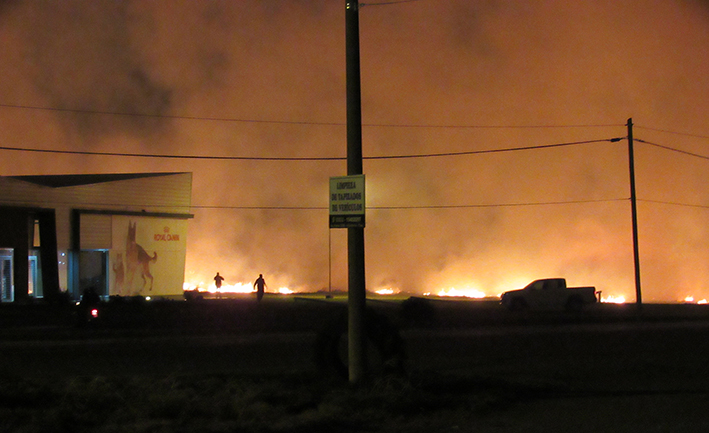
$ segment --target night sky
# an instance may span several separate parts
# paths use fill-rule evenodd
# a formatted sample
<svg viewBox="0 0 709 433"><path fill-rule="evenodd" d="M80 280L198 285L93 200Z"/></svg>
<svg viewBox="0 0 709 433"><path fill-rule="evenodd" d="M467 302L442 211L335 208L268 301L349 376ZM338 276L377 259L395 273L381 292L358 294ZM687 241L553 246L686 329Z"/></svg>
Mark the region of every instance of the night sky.
<svg viewBox="0 0 709 433"><path fill-rule="evenodd" d="M420 293L453 288L495 295L536 278L563 276L573 285L594 285L605 294L634 299L634 289L627 140L609 141L627 135L627 118L634 121L641 270L644 301L678 301L686 297L709 298L709 125L709 2L700 0L556 1L419 0L377 5L374 0L360 9L364 173L367 179L366 277L368 289L392 288ZM229 284L252 281L262 272L271 289L316 290L328 287L331 243L333 287L346 289L346 230L328 230L328 178L346 174L345 1L336 0L228 0L218 1L0 0L0 146L36 149L254 158L241 160L171 159L2 151L2 175L182 171L193 172L193 218L189 227L186 281L208 283L218 270Z"/></svg>

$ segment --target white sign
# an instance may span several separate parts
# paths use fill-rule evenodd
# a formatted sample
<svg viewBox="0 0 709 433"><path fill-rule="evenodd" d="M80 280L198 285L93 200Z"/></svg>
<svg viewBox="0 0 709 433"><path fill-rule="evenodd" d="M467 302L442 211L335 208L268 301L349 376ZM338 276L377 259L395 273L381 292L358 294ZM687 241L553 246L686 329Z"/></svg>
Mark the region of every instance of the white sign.
<svg viewBox="0 0 709 433"><path fill-rule="evenodd" d="M330 178L330 228L338 228L361 227L365 227L365 179L364 175L352 175L354 176L336 177Z"/></svg>

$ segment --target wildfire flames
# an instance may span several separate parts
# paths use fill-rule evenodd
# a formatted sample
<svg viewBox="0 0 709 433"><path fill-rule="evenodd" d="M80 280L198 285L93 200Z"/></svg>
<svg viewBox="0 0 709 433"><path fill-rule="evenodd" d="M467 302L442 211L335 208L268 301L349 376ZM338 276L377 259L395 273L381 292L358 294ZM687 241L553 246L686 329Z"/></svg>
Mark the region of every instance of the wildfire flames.
<svg viewBox="0 0 709 433"><path fill-rule="evenodd" d="M186 291L196 291L204 293L219 294L244 294L255 293L256 290L251 283L246 283L224 284L218 289L213 283L205 287L204 283L197 284L189 283L185 283L182 288ZM297 293L286 287L280 287L274 292L281 294L288 295Z"/></svg>
<svg viewBox="0 0 709 433"><path fill-rule="evenodd" d="M601 296L601 302L604 303L609 303L622 304L626 302L626 300L624 296L617 296L609 295L606 297Z"/></svg>
<svg viewBox="0 0 709 433"><path fill-rule="evenodd" d="M707 299L704 299L696 301L695 300L693 296L687 296L684 300L685 303L708 304Z"/></svg>
<svg viewBox="0 0 709 433"><path fill-rule="evenodd" d="M493 300L501 291L519 288L536 277L559 275L604 289L600 302L634 302L630 225L627 117L635 116L640 210L644 297L649 302L704 304L709 297L705 282L709 267L709 234L702 205L705 194L709 63L709 7L708 1L570 1L530 2L381 0L372 4L407 3L364 9L361 19L361 97L366 103L361 118L367 181L367 276L372 292L385 296L423 295ZM0 1L0 127L4 156L0 162L3 176L120 173L192 173L191 194L169 205L178 190L161 189L132 198L149 212L191 214L184 266L188 290L210 294L254 293L252 282L260 271L269 278L268 294L315 292L329 286L346 291L347 230L330 230L327 223L329 177L344 175L347 114L343 6L335 1L133 1ZM90 208L114 207L99 193L84 198ZM228 276L218 291L211 282L218 268ZM623 16L632 17L632 25L613 25ZM54 207L50 193L44 206ZM169 263L163 254L156 266Z"/></svg>
<svg viewBox="0 0 709 433"><path fill-rule="evenodd" d="M395 295L400 293L401 292L397 289L389 288L384 288L376 290L373 292L379 295Z"/></svg>
<svg viewBox="0 0 709 433"><path fill-rule="evenodd" d="M462 297L480 299L487 297L487 295L479 290L467 288L465 289L457 289L453 287L447 289L440 289L437 293L433 294L430 292L424 293L424 296L429 296L433 295L443 297Z"/></svg>
<svg viewBox="0 0 709 433"><path fill-rule="evenodd" d="M209 293L214 295L225 294L249 294L257 292L252 283L223 284L221 288L217 289L214 283L206 284L202 282L197 284L193 283L185 283L183 287L185 291L196 291L202 293ZM422 296L454 297L476 299L492 298L499 297L501 294L489 295L482 291L472 288L465 288L459 289L454 287L438 289L438 291L424 292ZM623 304L627 302L626 297L622 295L607 295L600 298L600 303ZM377 295L386 296L400 295L402 292L399 288L384 287L372 291ZM696 304L700 305L709 304L709 301L705 298L698 300L693 296L686 296L680 303ZM265 290L270 293L275 293L283 295L292 295L300 292L284 286L274 290Z"/></svg>
<svg viewBox="0 0 709 433"><path fill-rule="evenodd" d="M202 283L197 284L193 283L185 283L183 287L185 291L196 291L202 293L209 293L214 295L225 294L246 294L255 293L256 290L251 283L223 284L218 290L214 283L208 284ZM455 297L462 298L479 299L499 297L501 294L489 295L482 291L472 288L467 288L459 289L454 287L440 289L434 292L424 292L422 296ZM376 295L387 296L398 295L402 293L400 289L389 287L373 290ZM617 296L609 295L601 297L601 303L612 303L621 304L626 302L625 296ZM276 291L270 290L266 292L290 295L300 293L287 287L279 287ZM685 303L707 304L707 299L695 302L693 297L689 296L684 299Z"/></svg>

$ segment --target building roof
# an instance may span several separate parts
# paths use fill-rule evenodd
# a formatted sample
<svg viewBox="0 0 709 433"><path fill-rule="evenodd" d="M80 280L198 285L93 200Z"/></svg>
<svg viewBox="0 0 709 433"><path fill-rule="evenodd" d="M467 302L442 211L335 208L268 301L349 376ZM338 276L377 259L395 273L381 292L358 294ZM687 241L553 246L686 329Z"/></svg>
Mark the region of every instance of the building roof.
<svg viewBox="0 0 709 433"><path fill-rule="evenodd" d="M144 178L183 174L178 172L171 172L169 173L127 173L105 174L80 174L58 175L35 175L13 176L7 176L7 178L15 179L43 186L55 188L78 186L108 182Z"/></svg>

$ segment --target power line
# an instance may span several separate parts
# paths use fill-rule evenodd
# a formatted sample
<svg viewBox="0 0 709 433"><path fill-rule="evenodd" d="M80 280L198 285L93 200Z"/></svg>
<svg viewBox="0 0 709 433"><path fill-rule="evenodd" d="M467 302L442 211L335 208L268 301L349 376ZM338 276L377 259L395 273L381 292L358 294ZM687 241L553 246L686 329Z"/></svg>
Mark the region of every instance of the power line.
<svg viewBox="0 0 709 433"><path fill-rule="evenodd" d="M375 124L369 123L362 126L370 127L393 128L448 129L551 129L574 128L596 128L619 127L626 126L623 124L548 124L526 125L477 125L429 124Z"/></svg>
<svg viewBox="0 0 709 433"><path fill-rule="evenodd" d="M707 160L709 160L709 156L702 155L668 146L636 138L635 141L643 143L663 149L695 157Z"/></svg>
<svg viewBox="0 0 709 433"><path fill-rule="evenodd" d="M417 2L421 0L393 0L395 1L390 1L375 3L361 3L359 4L360 8L364 6L374 6L391 5L405 3Z"/></svg>
<svg viewBox="0 0 709 433"><path fill-rule="evenodd" d="M511 207L544 206L555 205L582 204L587 204L622 201L626 201L628 198L615 198L613 199L581 200L559 201L535 202L484 204L452 205L425 205L403 206L367 206L365 210L423 210L454 209L488 208ZM230 206L192 205L192 209L242 210L329 210L327 206L320 207L294 206Z"/></svg>
<svg viewBox="0 0 709 433"><path fill-rule="evenodd" d="M587 204L622 201L629 200L626 198L614 198L610 199L582 200L558 201L536 202L485 204L451 205L423 205L401 206L367 206L365 210L422 210L453 209L489 208L510 207L546 206L555 205ZM187 208L195 210L284 210L288 211L297 210L306 210L325 211L329 210L329 206L253 206L207 205L197 205L183 206L152 204L135 204L134 207L139 208ZM86 203L87 205L104 206L124 206L124 204L118 203ZM47 202L48 205L70 205L73 203L67 202ZM5 202L22 203L26 203L26 200L5 200ZM666 204L677 204L675 203L655 202ZM645 201L652 202L650 199Z"/></svg>
<svg viewBox="0 0 709 433"><path fill-rule="evenodd" d="M437 157L452 156L473 155L519 151L545 149L570 146L603 142L616 142L621 140L624 138L612 138L608 139L602 139L560 143L553 144L529 146L510 148L455 152L437 153L419 154L390 156L368 157L363 157L363 159L389 159L412 158L420 158Z"/></svg>
<svg viewBox="0 0 709 433"><path fill-rule="evenodd" d="M138 117L160 118L178 120L204 121L223 122L246 123L280 124L291 125L306 125L329 126L345 126L345 123L333 122L290 121L237 118L221 117L195 116L144 113L119 112L99 110L78 109L22 105L12 104L0 104L0 107L6 108L56 112L78 114Z"/></svg>
<svg viewBox="0 0 709 433"><path fill-rule="evenodd" d="M339 161L346 160L346 157L265 157L231 156L193 155L153 154L110 152L83 151L27 148L0 146L0 150L43 153L80 155L101 156L131 157L173 159L221 160L275 161ZM603 142L616 142L624 138L610 138L606 139L589 140L552 144L496 149L470 151L400 155L368 156L364 156L363 160L401 159L442 157L497 153L544 149L570 146Z"/></svg>
<svg viewBox="0 0 709 433"><path fill-rule="evenodd" d="M117 112L113 111L80 109L23 105L17 104L0 104L0 108L31 110L78 114L116 116L160 118L179 120L221 122L240 123L269 124L312 126L322 126L345 127L346 122L299 121L221 117L178 115L147 113ZM529 125L469 125L461 124L457 125L451 124L395 124L373 123L363 123L363 127L389 128L452 129L544 129L567 128L586 128L617 127L626 126L622 124L579 124L559 125L551 124Z"/></svg>
<svg viewBox="0 0 709 433"><path fill-rule="evenodd" d="M137 208L148 208L155 209L153 208L172 209L184 209L194 207L187 205L161 204L131 204L132 207ZM86 205L101 207L111 211L125 211L126 203L117 203L95 202L85 202ZM26 206L31 206L30 204L34 200L16 199L8 199L2 198L1 203L12 203L22 207L23 203ZM77 203L71 201L67 202L61 201L43 201L43 204L55 206L72 206Z"/></svg>
<svg viewBox="0 0 709 433"><path fill-rule="evenodd" d="M189 207L192 209L217 210L319 210L317 211L330 209L326 206L239 206L217 205L194 205Z"/></svg>
<svg viewBox="0 0 709 433"><path fill-rule="evenodd" d="M19 148L0 146L0 150L60 154L86 155L93 156L139 157L144 158L179 159L218 160L247 160L270 161L327 161L346 160L346 157L258 157L234 156L187 155L161 154L148 154L132 153L110 152L82 151L59 150L30 148Z"/></svg>
<svg viewBox="0 0 709 433"><path fill-rule="evenodd" d="M705 209L709 209L709 205L702 205L685 203L673 202L655 200L645 199L638 199L638 201L640 201L650 203L667 205L685 207L689 207Z"/></svg>
<svg viewBox="0 0 709 433"><path fill-rule="evenodd" d="M610 199L578 200L559 201L483 204L451 205L421 205L399 206L367 206L365 210L422 210L455 209L489 208L510 207L546 206L555 205L587 204L615 202L629 200L626 198L612 198ZM295 210L306 210L325 211L329 210L329 206L271 206L267 205L261 206L245 205L241 206L219 205L182 205L178 206L172 205L148 204L135 204L134 207L139 208L187 208L195 210L284 210L288 211ZM124 204L118 203L86 203L87 205L104 206L124 206ZM48 205L71 205L71 202L47 202ZM25 203L25 200L16 200L5 200L5 202L21 203ZM657 203L683 205L677 203L655 202ZM645 201L652 202L650 199Z"/></svg>
<svg viewBox="0 0 709 433"><path fill-rule="evenodd" d="M684 136L697 138L708 139L709 139L709 136L674 131L670 130L654 128L635 125L634 125L636 128L648 130L658 132L668 133L671 134Z"/></svg>
<svg viewBox="0 0 709 433"><path fill-rule="evenodd" d="M575 204L584 204L610 202L621 201L626 201L628 198L616 198L614 199L580 200L558 201L536 202L510 203L486 204L454 205L435 205L413 206L368 206L367 209L380 210L393 210L426 209L455 209L478 208L520 207L537 206L562 205Z"/></svg>

